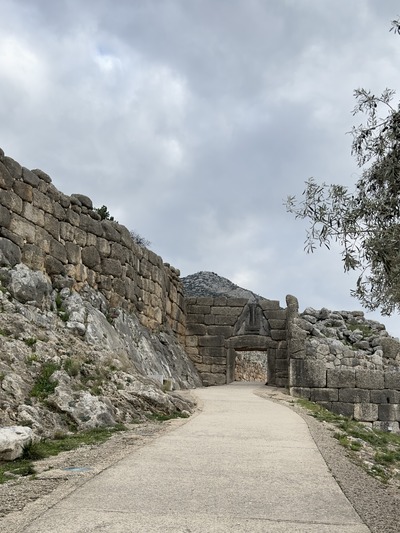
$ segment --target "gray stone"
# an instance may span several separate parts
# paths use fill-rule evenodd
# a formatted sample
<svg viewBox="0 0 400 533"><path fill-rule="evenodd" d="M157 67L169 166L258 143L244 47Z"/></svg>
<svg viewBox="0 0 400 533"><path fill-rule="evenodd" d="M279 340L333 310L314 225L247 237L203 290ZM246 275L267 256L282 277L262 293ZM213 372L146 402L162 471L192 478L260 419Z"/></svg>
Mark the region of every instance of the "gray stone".
<svg viewBox="0 0 400 533"><path fill-rule="evenodd" d="M9 172L14 179L18 179L21 178L22 174L22 166L17 162L9 156L5 156L3 162L4 164L7 168Z"/></svg>
<svg viewBox="0 0 400 533"><path fill-rule="evenodd" d="M400 390L400 371L387 371L384 373L385 387L387 389L389 389Z"/></svg>
<svg viewBox="0 0 400 533"><path fill-rule="evenodd" d="M21 262L21 251L19 247L14 243L8 239L0 237L0 266L5 266L12 267Z"/></svg>
<svg viewBox="0 0 400 533"><path fill-rule="evenodd" d="M11 189L14 180L8 170L2 162L0 162L0 188L3 189L7 190Z"/></svg>
<svg viewBox="0 0 400 533"><path fill-rule="evenodd" d="M357 369L355 373L356 379L356 387L364 389L383 389L385 386L384 379L384 375L382 371L378 371L362 369Z"/></svg>
<svg viewBox="0 0 400 533"><path fill-rule="evenodd" d="M52 181L49 175L39 169L32 169L31 172L35 174L41 179L47 183L51 183Z"/></svg>
<svg viewBox="0 0 400 533"><path fill-rule="evenodd" d="M341 415L345 417L352 418L354 417L354 410L355 404L351 403L337 402L332 402L330 410L335 413Z"/></svg>
<svg viewBox="0 0 400 533"><path fill-rule="evenodd" d="M397 433L399 433L399 422L393 421L377 421L373 422L373 428L382 431Z"/></svg>
<svg viewBox="0 0 400 533"><path fill-rule="evenodd" d="M370 400L372 403L383 404L393 404L400 403L400 392L395 390L389 390L386 389L382 390L370 390Z"/></svg>
<svg viewBox="0 0 400 533"><path fill-rule="evenodd" d="M339 401L347 403L369 403L370 399L370 393L368 390L353 388L343 388L339 390Z"/></svg>
<svg viewBox="0 0 400 533"><path fill-rule="evenodd" d="M25 448L38 439L34 435L31 427L15 426L0 428L0 460L7 461L12 461L22 456Z"/></svg>
<svg viewBox="0 0 400 533"><path fill-rule="evenodd" d="M338 389L328 388L312 388L311 391L311 401L318 402L333 402L331 401L338 402L339 396Z"/></svg>
<svg viewBox="0 0 400 533"><path fill-rule="evenodd" d="M82 248L81 252L83 264L92 269L99 265L100 265L101 260L100 255L96 247L94 246L87 246L89 247Z"/></svg>
<svg viewBox="0 0 400 533"><path fill-rule="evenodd" d="M116 277L118 277L122 275L122 267L120 262L114 259L108 258L104 258L101 263L102 265L102 271L103 275L110 275Z"/></svg>
<svg viewBox="0 0 400 533"><path fill-rule="evenodd" d="M351 369L327 369L327 387L334 388L344 387L345 388L355 388L355 370Z"/></svg>
<svg viewBox="0 0 400 533"><path fill-rule="evenodd" d="M372 422L378 420L378 405L370 403L358 403L354 405L354 419L361 421Z"/></svg>
<svg viewBox="0 0 400 533"><path fill-rule="evenodd" d="M210 347L219 347L224 346L224 344L225 340L223 336L217 335L209 336L211 335L207 335L199 338L199 346Z"/></svg>
<svg viewBox="0 0 400 533"><path fill-rule="evenodd" d="M290 387L289 391L291 396L295 397L304 398L308 400L310 400L313 389L302 387ZM311 401L315 401L317 400L313 400Z"/></svg>
<svg viewBox="0 0 400 533"><path fill-rule="evenodd" d="M43 307L49 299L52 289L51 284L46 276L40 272L35 272L31 270L26 266L22 264L16 265L11 274L11 279L9 287L10 292L15 299L22 303L33 303L39 307Z"/></svg>
<svg viewBox="0 0 400 533"><path fill-rule="evenodd" d="M22 169L22 178L24 182L36 188L38 187L40 181L39 177L28 169L24 167Z"/></svg>
<svg viewBox="0 0 400 533"><path fill-rule="evenodd" d="M319 388L326 387L327 382L326 379L326 369L324 361L312 361L300 359L290 359L289 380L289 386L294 387L315 387Z"/></svg>
<svg viewBox="0 0 400 533"><path fill-rule="evenodd" d="M64 275L65 273L65 266L57 259L51 256L47 256L45 260L45 267L46 271L50 276L57 275Z"/></svg>
<svg viewBox="0 0 400 533"><path fill-rule="evenodd" d="M381 404L376 406L379 411L379 417L376 418L382 421L399 421L400 419L400 405L398 404Z"/></svg>
<svg viewBox="0 0 400 533"><path fill-rule="evenodd" d="M400 343L397 339L386 337L382 337L380 343L382 347L383 352L384 356L385 357L389 359L396 359L397 355L399 355L400 353Z"/></svg>

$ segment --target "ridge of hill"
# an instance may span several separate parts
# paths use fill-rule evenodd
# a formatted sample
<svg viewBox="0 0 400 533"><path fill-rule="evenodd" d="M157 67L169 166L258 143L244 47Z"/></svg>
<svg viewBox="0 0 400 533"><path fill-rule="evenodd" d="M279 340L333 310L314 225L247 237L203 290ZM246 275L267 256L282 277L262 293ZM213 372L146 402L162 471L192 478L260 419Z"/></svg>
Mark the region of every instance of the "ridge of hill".
<svg viewBox="0 0 400 533"><path fill-rule="evenodd" d="M264 298L247 289L245 289L235 284L230 280L210 271L201 271L182 278L181 279L184 289L184 293L186 297L214 297L221 296L241 298L247 298L250 300L256 301Z"/></svg>

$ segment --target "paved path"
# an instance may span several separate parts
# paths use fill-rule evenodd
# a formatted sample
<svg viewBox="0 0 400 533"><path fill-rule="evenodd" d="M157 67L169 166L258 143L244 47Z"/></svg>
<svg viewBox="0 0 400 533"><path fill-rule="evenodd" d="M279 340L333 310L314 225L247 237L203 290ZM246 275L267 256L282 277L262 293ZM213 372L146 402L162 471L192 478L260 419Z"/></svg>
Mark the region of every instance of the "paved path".
<svg viewBox="0 0 400 533"><path fill-rule="evenodd" d="M253 394L263 386L235 383L227 386L198 389L196 393L203 403L203 411L183 425L153 441L95 477L47 511L23 531L27 533L132 533L172 532L177 533L254 533L265 532L284 533L368 533L369 529L363 524L331 475L314 442L303 419L286 407Z"/></svg>

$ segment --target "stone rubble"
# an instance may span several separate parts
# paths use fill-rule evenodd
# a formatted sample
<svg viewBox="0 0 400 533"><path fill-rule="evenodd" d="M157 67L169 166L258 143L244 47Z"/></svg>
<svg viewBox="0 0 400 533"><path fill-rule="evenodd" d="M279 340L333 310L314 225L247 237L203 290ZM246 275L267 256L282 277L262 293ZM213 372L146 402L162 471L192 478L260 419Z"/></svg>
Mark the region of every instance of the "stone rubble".
<svg viewBox="0 0 400 533"><path fill-rule="evenodd" d="M306 332L306 356L310 359L326 361L326 368L330 369L339 368L363 368L373 370L384 370L389 367L394 370L400 370L400 343L397 339L390 337L383 324L373 320L365 319L363 311L331 311L325 308L318 310L308 307L295 320L296 325Z"/></svg>

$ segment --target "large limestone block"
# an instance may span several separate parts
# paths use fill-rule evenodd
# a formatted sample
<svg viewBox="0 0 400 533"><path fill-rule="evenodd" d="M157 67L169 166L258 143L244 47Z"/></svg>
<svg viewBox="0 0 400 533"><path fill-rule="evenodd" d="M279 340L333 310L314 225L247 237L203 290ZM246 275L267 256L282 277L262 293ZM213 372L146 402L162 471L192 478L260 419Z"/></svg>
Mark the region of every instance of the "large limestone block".
<svg viewBox="0 0 400 533"><path fill-rule="evenodd" d="M367 369L360 369L355 371L356 381L356 387L364 389L373 389L377 390L380 389L384 389L384 373L380 371L376 371Z"/></svg>
<svg viewBox="0 0 400 533"><path fill-rule="evenodd" d="M42 307L47 301L51 293L52 289L51 283L45 275L38 271L33 271L23 264L18 264L13 270L11 274L11 281L9 287L11 293L15 299L22 303L35 303L38 307Z"/></svg>
<svg viewBox="0 0 400 533"><path fill-rule="evenodd" d="M378 418L378 405L370 403L358 403L354 405L354 416L355 420L363 421L368 422L372 422L377 421L380 416Z"/></svg>
<svg viewBox="0 0 400 533"><path fill-rule="evenodd" d="M326 387L327 382L326 377L326 369L325 362L321 361L298 359L290 359L289 386L294 387L315 387L319 388Z"/></svg>
<svg viewBox="0 0 400 533"><path fill-rule="evenodd" d="M342 369L338 370L334 369L327 369L327 386L333 388L341 387L346 388L355 388L355 369Z"/></svg>
<svg viewBox="0 0 400 533"><path fill-rule="evenodd" d="M14 243L8 239L0 237L0 266L10 266L12 267L21 262L21 252L19 247Z"/></svg>
<svg viewBox="0 0 400 533"><path fill-rule="evenodd" d="M34 441L34 436L31 428L22 426L11 426L9 427L0 428L0 460L11 461L18 458L23 454L24 448Z"/></svg>
<svg viewBox="0 0 400 533"><path fill-rule="evenodd" d="M400 372L396 371L392 371L390 372L386 372L384 373L385 383L385 388L389 389L400 390Z"/></svg>
<svg viewBox="0 0 400 533"><path fill-rule="evenodd" d="M400 342L396 339L388 337L383 337L380 339L380 343L382 347L384 357L388 358L389 359L396 359L397 355L399 355L400 353Z"/></svg>

